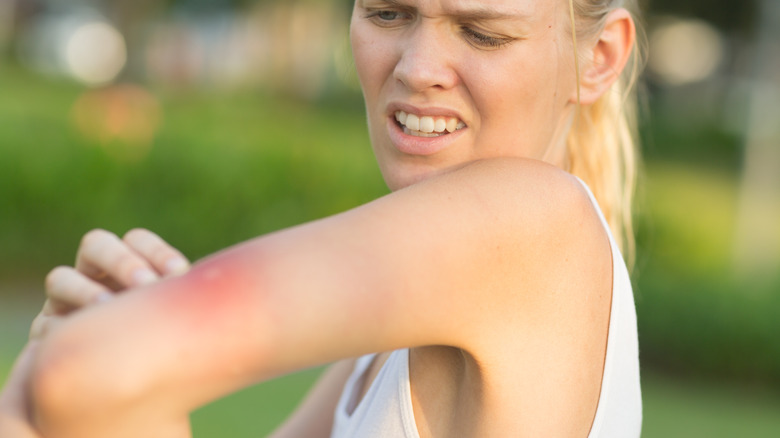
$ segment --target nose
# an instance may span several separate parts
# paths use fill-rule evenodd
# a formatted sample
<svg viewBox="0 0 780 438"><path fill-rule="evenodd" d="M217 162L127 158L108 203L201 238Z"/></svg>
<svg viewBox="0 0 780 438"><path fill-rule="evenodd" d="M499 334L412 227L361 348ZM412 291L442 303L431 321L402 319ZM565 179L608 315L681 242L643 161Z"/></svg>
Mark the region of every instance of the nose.
<svg viewBox="0 0 780 438"><path fill-rule="evenodd" d="M459 81L457 73L454 67L447 36L444 32L436 28L433 23L428 23L419 22L408 36L399 40L399 46L400 56L393 72L394 78L404 84L410 91L419 92L429 89L449 89L454 87Z"/></svg>

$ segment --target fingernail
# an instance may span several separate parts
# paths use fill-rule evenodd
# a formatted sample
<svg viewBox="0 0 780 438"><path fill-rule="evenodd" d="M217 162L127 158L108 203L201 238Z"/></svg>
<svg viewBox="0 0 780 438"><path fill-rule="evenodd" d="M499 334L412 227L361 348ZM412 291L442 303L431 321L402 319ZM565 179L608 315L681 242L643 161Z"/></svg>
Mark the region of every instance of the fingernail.
<svg viewBox="0 0 780 438"><path fill-rule="evenodd" d="M143 286L148 285L157 281L159 277L154 273L148 269L143 268L135 271L132 276L133 283L137 286Z"/></svg>
<svg viewBox="0 0 780 438"><path fill-rule="evenodd" d="M182 274L188 271L189 267L189 263L185 260L181 258L174 258L166 261L166 272L172 275L177 275Z"/></svg>

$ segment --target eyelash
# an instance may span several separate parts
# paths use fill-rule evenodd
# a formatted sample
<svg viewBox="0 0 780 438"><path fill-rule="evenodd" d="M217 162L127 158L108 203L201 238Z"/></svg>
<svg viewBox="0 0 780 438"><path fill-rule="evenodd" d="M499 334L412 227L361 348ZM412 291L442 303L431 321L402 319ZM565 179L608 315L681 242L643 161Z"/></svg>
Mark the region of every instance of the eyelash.
<svg viewBox="0 0 780 438"><path fill-rule="evenodd" d="M488 49L496 49L505 46L514 40L512 38L504 37L493 37L477 31L467 26L461 26L461 31L465 38L473 45L479 48ZM383 9L378 9L374 10L368 10L365 17L381 27L391 27L397 24L393 23L401 18L409 19L409 13L399 11ZM392 15L392 18L387 17L387 15Z"/></svg>
<svg viewBox="0 0 780 438"><path fill-rule="evenodd" d="M461 31L472 44L485 48L494 49L502 47L511 42L512 38L502 37L494 37L484 34L466 26L462 26Z"/></svg>

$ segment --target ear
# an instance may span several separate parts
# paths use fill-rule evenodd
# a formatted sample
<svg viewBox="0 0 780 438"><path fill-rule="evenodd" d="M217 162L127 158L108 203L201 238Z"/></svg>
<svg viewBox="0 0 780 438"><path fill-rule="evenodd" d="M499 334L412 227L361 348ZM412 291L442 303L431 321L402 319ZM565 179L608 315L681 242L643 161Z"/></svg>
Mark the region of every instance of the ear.
<svg viewBox="0 0 780 438"><path fill-rule="evenodd" d="M630 13L621 7L608 14L604 28L595 43L590 49L590 53L586 53L587 60L581 73L580 86L580 103L586 105L595 103L612 85L618 79L630 56L635 42L635 25Z"/></svg>

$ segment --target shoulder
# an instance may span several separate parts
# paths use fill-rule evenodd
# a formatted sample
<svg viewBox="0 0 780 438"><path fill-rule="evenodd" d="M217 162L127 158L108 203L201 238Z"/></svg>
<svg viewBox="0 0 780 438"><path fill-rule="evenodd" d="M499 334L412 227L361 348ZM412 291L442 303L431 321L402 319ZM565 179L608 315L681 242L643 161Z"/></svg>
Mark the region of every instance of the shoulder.
<svg viewBox="0 0 780 438"><path fill-rule="evenodd" d="M611 268L611 249L608 235L597 206L591 198L585 185L573 175L556 167L540 161L523 159L500 159L475 163L462 171L477 190L490 195L484 195L507 220L508 239L518 239L517 255L526 266L543 275L536 275L542 282L554 277L555 287L560 287L567 278L582 289L591 272Z"/></svg>
<svg viewBox="0 0 780 438"><path fill-rule="evenodd" d="M503 158L478 161L414 185L389 196L396 202L392 209L415 221L415 242L425 242L419 253L436 260L436 283L446 286L445 295L453 290L449 278L459 278L459 284L455 286L461 295L471 297L471 303L479 305L482 329L502 325L499 321L514 320L521 316L543 317L551 321L561 316L560 312L546 311L560 305L570 308L574 302L595 294L608 295L611 269L611 251L608 235L597 210L583 184L572 175L558 168L536 160ZM447 265L442 263L456 258L461 260L458 264Z"/></svg>
<svg viewBox="0 0 780 438"><path fill-rule="evenodd" d="M582 182L566 171L538 160L515 158L500 158L477 161L408 189L429 192L438 199L463 201L475 210L474 219L494 224L496 232L504 229L523 239L539 237L539 244L548 244L551 236L565 237L574 234L593 234L603 242L606 237L605 229L599 217L598 208L593 202ZM570 244L588 243L578 238Z"/></svg>
<svg viewBox="0 0 780 438"><path fill-rule="evenodd" d="M611 295L612 255L608 233L595 204L583 183L571 174L543 162L524 159L497 159L477 162L453 172L452 179L462 179L456 186L462 190L471 190L472 203L482 222L480 226L491 228L483 235L491 241L485 249L496 254L491 263L485 265L483 275L500 280L494 284L486 282L482 297L496 304L483 326L500 338L509 324L515 324L526 333L538 333L539 326L530 327L529 322L555 328L563 320L575 322L583 329L595 320L584 320L583 315L599 315L595 319L603 322Z"/></svg>
<svg viewBox="0 0 780 438"><path fill-rule="evenodd" d="M464 198L474 212L472 217L482 232L471 230L479 237L469 253L476 280L463 287L450 285L447 314L459 322L451 332L458 337L450 344L463 350L465 377L453 377L453 385L463 390L459 394L480 394L479 398L466 400L493 409L480 409L480 436L496 435L511 430L527 430L530 435L551 436L574 434L566 427L579 427L591 419L598 399L610 311L612 281L612 256L608 233L584 185L572 175L542 162L518 159L500 159L476 162L423 184L430 184L432 191L446 198ZM425 372L422 362L412 363L413 378ZM562 417L578 420L553 424L538 419ZM454 361L441 360L430 372L440 372ZM467 303L459 309L449 304L460 300Z"/></svg>
<svg viewBox="0 0 780 438"><path fill-rule="evenodd" d="M457 236L448 237L452 242L489 251L514 262L519 269L526 267L538 277L552 270L564 269L577 260L589 263L603 263L612 259L608 235L597 206L591 198L585 185L573 175L552 165L536 160L516 158L499 158L472 162L462 167L414 185L389 196L398 201L394 206L412 215L430 218L436 222L420 224L428 235L437 235L457 231Z"/></svg>
<svg viewBox="0 0 780 438"><path fill-rule="evenodd" d="M561 169L539 160L516 158L497 158L476 161L438 177L427 183L434 184L445 184L461 190L467 185L475 193L479 193L483 199L499 202L508 207L520 205L539 207L539 212L563 212L569 208L585 208L593 210L593 206L583 185L575 176ZM525 210L527 214L538 211Z"/></svg>

